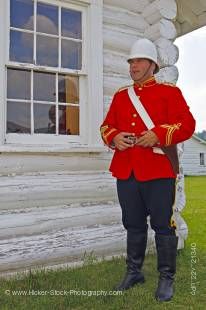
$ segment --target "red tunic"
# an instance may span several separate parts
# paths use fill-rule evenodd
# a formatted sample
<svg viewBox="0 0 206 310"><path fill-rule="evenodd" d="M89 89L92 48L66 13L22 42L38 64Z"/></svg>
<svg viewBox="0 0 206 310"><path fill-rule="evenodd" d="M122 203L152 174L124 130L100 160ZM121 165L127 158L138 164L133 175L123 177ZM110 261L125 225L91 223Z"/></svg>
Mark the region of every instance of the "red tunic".
<svg viewBox="0 0 206 310"><path fill-rule="evenodd" d="M157 83L154 78L150 78L141 85L134 85L135 91L156 126L152 130L158 137L160 142L159 146L166 146L179 143L190 138L194 132L195 128L195 121L183 96L179 88L172 85L161 83ZM166 155L158 154L154 153L151 147L134 146L123 151L116 149L110 167L113 176L122 179L127 179L133 170L136 180L145 181L160 178L177 178L173 170L170 162ZM126 88L120 89L114 96L110 108L100 129L103 140L109 147L113 148L112 143L114 136L121 132L129 132L134 133L138 136L147 129L145 125L139 116L129 98Z"/></svg>

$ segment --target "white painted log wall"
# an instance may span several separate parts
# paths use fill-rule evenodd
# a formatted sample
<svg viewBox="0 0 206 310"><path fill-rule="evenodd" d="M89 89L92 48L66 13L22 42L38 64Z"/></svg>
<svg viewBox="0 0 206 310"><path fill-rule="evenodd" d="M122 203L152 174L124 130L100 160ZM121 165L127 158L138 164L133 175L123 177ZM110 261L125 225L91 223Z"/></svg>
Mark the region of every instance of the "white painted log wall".
<svg viewBox="0 0 206 310"><path fill-rule="evenodd" d="M139 38L146 37L152 40L156 44L158 51L159 62L162 69L160 71L157 75L157 79L161 81L176 82L178 77L178 69L174 66L178 58L178 48L172 43L176 37L176 29L173 21L177 13L176 0L170 0L136 1L132 0L128 1L112 0L105 0L104 3L103 23L104 59L104 82L105 114L108 107L108 96L111 97L118 88L131 83L130 77L128 73L128 65L126 61L129 50L133 42Z"/></svg>
<svg viewBox="0 0 206 310"><path fill-rule="evenodd" d="M48 214L53 212L56 204L66 204L65 209L65 214L69 219L71 215L68 206L73 201L79 202L75 205L77 214L81 216L82 204L87 203L90 207L94 201L98 202L103 217L107 216L107 210L109 210L106 206L101 208L101 204L105 201L113 200L111 211L120 226L119 211L117 216L113 203L116 198L114 180L107 174L102 173L101 170L108 170L109 161L111 157L111 151L106 154L72 154L68 157L63 155L44 156L40 154L20 155L5 154L0 156L0 172L4 175L1 180L0 192L1 196L1 215L5 215L8 221L13 220L9 210L15 214L21 206L27 212L25 208L49 207L49 212L45 211L45 226L49 218ZM177 69L174 65L178 57L178 52L173 42L176 34L172 19L176 14L176 7L175 0L164 1L167 5L163 6L163 1L152 0L104 0L103 24L104 48L103 46L104 64L104 112L108 110L109 103L114 92L120 87L131 83L126 60L131 44L138 38L145 36L149 37L156 43L159 53L159 59L162 68L157 76L158 79L170 82L176 82L178 75ZM12 251L16 241L24 243L26 239L33 242L32 251L36 253L36 244L42 239L41 231L36 239L36 223L44 210L30 209L32 218L34 213L34 219L30 232L31 237L26 235L20 240L10 238L2 241L2 249L6 251L6 243L10 244L10 248L2 261L2 271L11 268L15 260L14 269L18 267L22 259L23 265L29 258L32 264L43 260L46 265L49 257L52 263L56 258L59 263L65 256L73 256L72 247L52 256L53 244L48 249L49 256L45 257L40 254L31 256L29 251L30 241L24 250L30 255L19 253L15 258ZM116 240L122 236L121 228L112 222L112 215L106 227L111 233L117 231L116 237L112 242L112 246L107 244L108 234L100 247L108 254L111 249L114 255ZM187 228L178 213L175 214L178 218L180 239L180 247L182 247L187 234ZM84 229L84 219L75 230L84 244L84 236L90 237L89 225ZM97 249L98 237L97 231L100 230L100 235L104 234L104 228L99 230L99 226L94 231L96 243L91 236L92 244L88 249ZM20 232L25 232L27 223L20 222L18 229L14 224L13 231L13 237ZM69 226L66 236L66 242L59 243L62 250L66 245L72 232ZM48 242L56 242L56 237L45 235ZM77 247L79 241L74 238L69 239ZM91 225L95 225L97 218L91 218ZM62 223L57 230L61 235L62 229ZM98 205L93 208L98 214ZM53 224L48 231L53 233ZM1 233L5 232L5 227L1 227ZM46 244L42 243L41 249L45 248ZM8 256L12 259L9 265ZM34 173L39 169L41 173ZM72 171L77 172L76 177ZM118 249L122 248L122 242ZM24 173L22 176L15 175ZM7 174L11 175L6 179ZM58 212L58 205L55 211Z"/></svg>
<svg viewBox="0 0 206 310"><path fill-rule="evenodd" d="M168 39L174 40L176 37L176 30L175 26L172 21L166 20L167 19L162 19L156 23L152 25L147 29L146 30L144 34L145 36L146 37L151 40L155 40L161 37Z"/></svg>
<svg viewBox="0 0 206 310"><path fill-rule="evenodd" d="M106 257L125 254L125 232L121 224L121 218L118 204L98 204L88 205L84 204L76 205L60 205L52 207L43 208L17 209L10 212L6 213L0 211L1 220L0 225L0 274L7 276L12 274L12 272L30 270L33 266L34 270L38 267L52 267L56 268L70 265L75 262L83 262L85 253L90 254L91 252L95 255ZM179 234L184 237L187 233L187 228L183 222L179 220L179 215L175 212L175 216L179 229ZM148 236L147 251L154 252L154 232L150 230ZM178 248L183 248L182 237L178 243Z"/></svg>
<svg viewBox="0 0 206 310"><path fill-rule="evenodd" d="M75 202L84 203L86 202L91 204L95 202L100 202L117 201L115 184L115 180L109 172L101 171L85 171L64 171L50 172L28 173L21 175L0 176L0 210L4 210L35 207L41 206L42 207L52 206L60 204L70 204Z"/></svg>
<svg viewBox="0 0 206 310"><path fill-rule="evenodd" d="M174 43L169 40L161 37L154 42L156 45L158 50L159 62L161 67L170 66L174 66L177 61L179 56L179 52L177 46L173 44Z"/></svg>
<svg viewBox="0 0 206 310"><path fill-rule="evenodd" d="M172 83L175 84L178 78L178 70L176 66L167 66L169 67L165 67L160 70L157 75L157 79L161 81L167 81Z"/></svg>
<svg viewBox="0 0 206 310"><path fill-rule="evenodd" d="M144 12L143 10L142 15L145 19L150 25L154 24L160 20L162 18L168 19L171 20L175 18L177 13L177 9L176 2L173 0L155 0L157 1L152 1L149 5L145 7Z"/></svg>
<svg viewBox="0 0 206 310"><path fill-rule="evenodd" d="M38 173L47 173L54 172L65 173L66 171L71 172L75 171L81 173L81 171L88 171L95 172L106 170L108 169L109 154L106 149L105 152L97 153L60 153L48 154L47 152L43 153L32 154L22 153L17 154L9 153L4 153L0 154L0 176L12 176L30 173L36 173L38 176Z"/></svg>
<svg viewBox="0 0 206 310"><path fill-rule="evenodd" d="M103 0L104 4L105 5L109 5L114 7L118 9L121 8L128 10L132 12L138 13L142 13L146 7L150 4L151 1L147 0Z"/></svg>
<svg viewBox="0 0 206 310"><path fill-rule="evenodd" d="M105 6L104 8L103 15L103 19L105 24L109 24L118 26L119 27L124 27L129 29L127 30L135 29L133 30L139 29L143 31L148 25L148 23L142 15L126 10L118 8L118 9L111 6Z"/></svg>

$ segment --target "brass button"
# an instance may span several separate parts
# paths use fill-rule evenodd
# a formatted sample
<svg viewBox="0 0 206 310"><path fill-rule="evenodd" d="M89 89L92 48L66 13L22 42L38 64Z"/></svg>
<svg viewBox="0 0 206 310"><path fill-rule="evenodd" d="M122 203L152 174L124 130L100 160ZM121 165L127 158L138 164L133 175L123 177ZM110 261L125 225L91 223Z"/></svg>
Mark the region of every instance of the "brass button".
<svg viewBox="0 0 206 310"><path fill-rule="evenodd" d="M134 126L137 124L134 122L132 122L131 125Z"/></svg>
<svg viewBox="0 0 206 310"><path fill-rule="evenodd" d="M135 114L134 112L133 117L136 118L137 116L136 112Z"/></svg>
<svg viewBox="0 0 206 310"><path fill-rule="evenodd" d="M140 90L142 90L142 87L137 88Z"/></svg>

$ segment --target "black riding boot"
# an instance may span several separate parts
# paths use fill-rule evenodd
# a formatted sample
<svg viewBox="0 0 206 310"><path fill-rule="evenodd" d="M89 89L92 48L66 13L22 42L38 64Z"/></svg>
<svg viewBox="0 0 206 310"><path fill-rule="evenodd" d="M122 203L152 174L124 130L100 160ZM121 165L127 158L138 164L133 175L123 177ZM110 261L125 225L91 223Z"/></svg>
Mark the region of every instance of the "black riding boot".
<svg viewBox="0 0 206 310"><path fill-rule="evenodd" d="M157 266L158 270L160 273L158 287L155 296L158 301L168 301L172 299L173 295L173 285L174 277L176 270L176 261L177 249L178 237L174 235L163 235L157 234L155 237L157 253L157 262L158 260Z"/></svg>
<svg viewBox="0 0 206 310"><path fill-rule="evenodd" d="M147 233L136 233L129 231L127 233L127 259L126 257L127 270L126 274L123 280L116 288L116 290L126 290L134 286L135 284L144 282L144 276L141 271L140 272L144 260L147 241Z"/></svg>

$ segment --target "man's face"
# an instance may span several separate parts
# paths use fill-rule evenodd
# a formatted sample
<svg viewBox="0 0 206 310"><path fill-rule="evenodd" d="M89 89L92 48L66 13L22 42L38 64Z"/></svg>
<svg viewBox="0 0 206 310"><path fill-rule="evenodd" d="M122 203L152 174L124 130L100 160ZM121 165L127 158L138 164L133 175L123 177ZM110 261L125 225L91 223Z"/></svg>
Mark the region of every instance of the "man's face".
<svg viewBox="0 0 206 310"><path fill-rule="evenodd" d="M143 58L137 58L129 60L130 69L130 73L131 77L134 81L138 81L142 79L144 77L147 77L148 73L147 75L148 72L150 76L151 74L150 70L151 66L151 61L147 59ZM146 76L145 75L146 73Z"/></svg>

